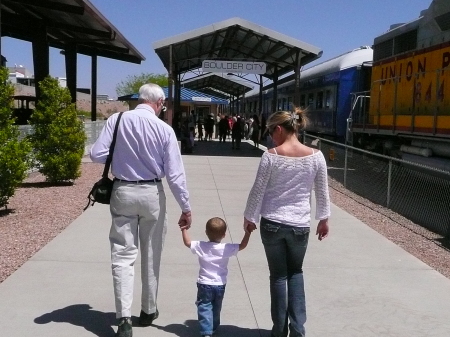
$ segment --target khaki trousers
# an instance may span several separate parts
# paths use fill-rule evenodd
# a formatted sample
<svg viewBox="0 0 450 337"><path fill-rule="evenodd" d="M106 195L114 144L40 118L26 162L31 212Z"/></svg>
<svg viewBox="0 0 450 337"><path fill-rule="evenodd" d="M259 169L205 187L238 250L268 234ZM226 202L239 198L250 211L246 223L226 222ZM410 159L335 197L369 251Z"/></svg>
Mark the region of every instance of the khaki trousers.
<svg viewBox="0 0 450 337"><path fill-rule="evenodd" d="M148 314L154 313L156 308L161 256L167 227L166 198L162 183L131 183L115 181L111 198L110 207L112 219L112 224L109 237L111 248L112 271L114 287L116 314L116 318L131 317L131 307L133 298L134 268L140 245L141 257L141 274L142 288L141 309Z"/></svg>

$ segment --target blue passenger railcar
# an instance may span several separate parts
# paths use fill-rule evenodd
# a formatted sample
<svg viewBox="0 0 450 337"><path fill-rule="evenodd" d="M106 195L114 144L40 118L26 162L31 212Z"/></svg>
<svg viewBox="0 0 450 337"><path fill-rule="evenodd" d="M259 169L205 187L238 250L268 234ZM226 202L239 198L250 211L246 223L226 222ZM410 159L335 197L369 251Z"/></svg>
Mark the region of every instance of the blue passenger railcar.
<svg viewBox="0 0 450 337"><path fill-rule="evenodd" d="M364 46L301 71L300 76L300 107L307 110L310 123L306 131L332 137L342 141L345 137L348 117L351 110L352 93L365 91L370 89L371 66L373 57L373 50L369 47ZM295 86L294 79L278 85L278 95L277 110L292 109ZM265 94L266 99L272 100L273 89L268 89ZM257 100L257 95L248 98L247 102Z"/></svg>
<svg viewBox="0 0 450 337"><path fill-rule="evenodd" d="M310 122L306 131L332 136L342 140L345 138L347 119L351 110L352 97L351 93L368 90L370 83L371 64L373 57L373 50L369 47L361 47L300 72L300 106L307 109ZM289 84L293 87L294 83Z"/></svg>
<svg viewBox="0 0 450 337"><path fill-rule="evenodd" d="M370 83L371 64L373 56L373 50L369 47L362 47L312 67L301 72L300 81L300 106L307 109L310 125L306 128L310 132L319 133L336 137L341 140L345 138L347 122L351 109L352 97L351 93L368 90Z"/></svg>

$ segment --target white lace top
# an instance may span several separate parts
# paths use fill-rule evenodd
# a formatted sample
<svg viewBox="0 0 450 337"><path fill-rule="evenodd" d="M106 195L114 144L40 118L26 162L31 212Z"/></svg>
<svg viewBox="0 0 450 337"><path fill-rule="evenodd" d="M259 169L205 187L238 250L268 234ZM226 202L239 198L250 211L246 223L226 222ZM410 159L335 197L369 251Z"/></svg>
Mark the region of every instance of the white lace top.
<svg viewBox="0 0 450 337"><path fill-rule="evenodd" d="M316 213L315 218L319 220L326 219L330 216L330 204L328 187L326 162L322 152L318 151L310 155L302 157L289 157L265 152L262 156L255 181L248 198L244 216L250 221L257 223L260 215L270 220L297 227L309 227L311 218L311 207L310 202L311 192L314 184L316 200Z"/></svg>

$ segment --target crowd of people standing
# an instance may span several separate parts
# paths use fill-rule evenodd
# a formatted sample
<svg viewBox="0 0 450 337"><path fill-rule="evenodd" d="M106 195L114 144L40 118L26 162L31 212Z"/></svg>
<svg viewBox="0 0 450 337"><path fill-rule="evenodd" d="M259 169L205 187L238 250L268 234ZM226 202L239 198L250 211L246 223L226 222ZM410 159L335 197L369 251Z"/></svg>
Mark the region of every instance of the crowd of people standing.
<svg viewBox="0 0 450 337"><path fill-rule="evenodd" d="M191 152L194 146L194 141L211 141L215 138L224 143L230 138L232 149L240 149L241 139L252 140L255 149L259 148L260 141L265 137L264 133L261 131L265 129L264 117L260 122L260 118L255 114L251 117L246 119L236 114L229 115L223 114L217 114L217 116L210 114L205 117L201 116L196 116L195 112L191 111L190 116L186 119L182 128L182 143L184 144L185 152Z"/></svg>

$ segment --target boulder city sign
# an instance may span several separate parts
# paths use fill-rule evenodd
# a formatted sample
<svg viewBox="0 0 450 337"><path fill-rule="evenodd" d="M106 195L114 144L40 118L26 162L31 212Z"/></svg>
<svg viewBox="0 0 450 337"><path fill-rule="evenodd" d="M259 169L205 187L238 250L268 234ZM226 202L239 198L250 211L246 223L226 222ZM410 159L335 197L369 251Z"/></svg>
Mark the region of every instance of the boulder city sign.
<svg viewBox="0 0 450 337"><path fill-rule="evenodd" d="M212 60L204 60L202 63L202 68L203 72L227 73L228 72L237 73L260 74L265 74L266 70L266 64L263 62L252 62L234 61Z"/></svg>

